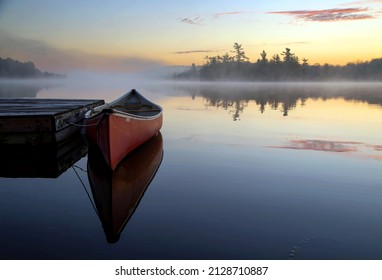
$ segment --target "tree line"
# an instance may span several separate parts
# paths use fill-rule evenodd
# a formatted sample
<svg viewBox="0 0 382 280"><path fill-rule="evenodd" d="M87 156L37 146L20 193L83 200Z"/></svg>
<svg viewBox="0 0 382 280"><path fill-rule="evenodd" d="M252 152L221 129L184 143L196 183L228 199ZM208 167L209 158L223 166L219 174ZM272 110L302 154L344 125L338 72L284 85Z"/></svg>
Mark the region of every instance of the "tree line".
<svg viewBox="0 0 382 280"><path fill-rule="evenodd" d="M35 67L34 62L22 62L9 58L4 59L0 57L0 78L53 78L64 77L61 75L57 74L44 71L44 72Z"/></svg>
<svg viewBox="0 0 382 280"><path fill-rule="evenodd" d="M305 58L301 59L287 47L282 53L276 54L269 58L264 49L260 54L256 62L250 62L241 44L235 43L232 51L223 55L211 56L206 56L204 64L198 68L194 63L189 70L174 75L174 79L203 80L231 80L264 81L311 81L334 80L382 80L382 58L376 59L366 62L349 63L343 66L326 64L322 65L318 64L309 65L309 60Z"/></svg>

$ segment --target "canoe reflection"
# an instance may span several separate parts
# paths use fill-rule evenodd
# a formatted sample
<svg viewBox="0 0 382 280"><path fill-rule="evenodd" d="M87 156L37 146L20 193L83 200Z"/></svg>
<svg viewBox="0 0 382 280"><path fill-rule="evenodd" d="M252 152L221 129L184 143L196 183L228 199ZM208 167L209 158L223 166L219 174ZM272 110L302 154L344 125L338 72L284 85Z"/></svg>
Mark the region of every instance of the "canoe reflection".
<svg viewBox="0 0 382 280"><path fill-rule="evenodd" d="M89 146L88 159L88 176L94 202L108 242L113 243L118 241L121 233L137 207L144 193L154 177L161 163L163 156L163 141L162 136L159 132L158 134L139 147L122 160L113 172L104 159L98 148L94 146Z"/></svg>

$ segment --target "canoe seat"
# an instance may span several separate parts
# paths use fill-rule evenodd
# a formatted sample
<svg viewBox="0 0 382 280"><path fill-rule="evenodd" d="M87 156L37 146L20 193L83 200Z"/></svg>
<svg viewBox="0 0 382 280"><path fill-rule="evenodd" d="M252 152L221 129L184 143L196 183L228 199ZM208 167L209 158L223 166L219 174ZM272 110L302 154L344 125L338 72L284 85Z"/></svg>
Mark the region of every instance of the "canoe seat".
<svg viewBox="0 0 382 280"><path fill-rule="evenodd" d="M112 109L114 109L128 113L138 115L145 116L149 116L154 115L162 111L161 110L160 108L153 107L152 105L148 104L135 104L127 103L129 104L120 105L116 105L112 106Z"/></svg>
<svg viewBox="0 0 382 280"><path fill-rule="evenodd" d="M141 108L141 103L139 102L135 102L137 103L128 103L120 104L112 106L113 109L119 109L125 111L132 109L139 110L137 109Z"/></svg>

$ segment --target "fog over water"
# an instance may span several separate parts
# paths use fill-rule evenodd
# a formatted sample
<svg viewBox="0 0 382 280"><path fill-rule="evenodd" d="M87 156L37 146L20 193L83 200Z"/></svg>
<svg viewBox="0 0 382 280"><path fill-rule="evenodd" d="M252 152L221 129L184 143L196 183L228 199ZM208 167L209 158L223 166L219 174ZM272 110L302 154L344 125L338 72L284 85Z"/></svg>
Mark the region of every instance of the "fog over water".
<svg viewBox="0 0 382 280"><path fill-rule="evenodd" d="M29 88L37 92L45 88L57 87L68 88L72 90L81 90L102 89L109 92L105 92L106 96L114 89L123 89L120 94L132 88L141 89L153 89L161 95L165 95L194 94L211 94L215 93L224 98L246 99L266 95L267 93L272 94L290 95L315 98L334 98L342 97L346 99L352 99L380 104L380 93L382 86L382 82L339 81L321 82L251 82L229 81L205 82L191 81L179 81L171 79L172 75L178 71L177 68L168 67L164 68L162 67L155 70L135 73L124 73L112 72L106 73L100 72L78 71L74 71L67 74L66 78L58 79L0 79L0 96L5 97L12 97L12 90L16 96L18 94L16 88ZM62 96L59 98L72 98L68 95L68 97Z"/></svg>

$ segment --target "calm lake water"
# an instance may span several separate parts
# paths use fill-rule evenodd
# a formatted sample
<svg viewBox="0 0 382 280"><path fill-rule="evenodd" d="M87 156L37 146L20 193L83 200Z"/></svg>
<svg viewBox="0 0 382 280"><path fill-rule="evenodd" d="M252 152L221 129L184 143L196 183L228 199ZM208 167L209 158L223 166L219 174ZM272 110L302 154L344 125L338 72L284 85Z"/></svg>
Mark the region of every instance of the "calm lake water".
<svg viewBox="0 0 382 280"><path fill-rule="evenodd" d="M56 168L57 162L41 159L29 160L18 151L18 162L9 164L10 156L2 157L0 187L0 259L318 259L382 259L382 84L343 83L311 84L250 84L229 83L213 84L120 81L79 79L71 84L63 80L57 85L3 84L0 89L0 97L59 98L98 98L111 101L133 87L164 108L164 124L160 134L125 160L118 174L111 174L102 169L96 156L89 152L88 157L85 143L78 141L70 146L71 154L70 159L60 157L68 151L53 151L54 157L59 153L62 169ZM122 184L122 192L112 193L108 187L112 180ZM150 177L154 176L147 188Z"/></svg>

